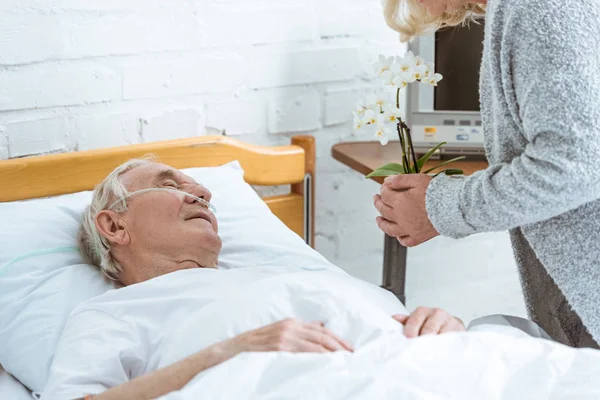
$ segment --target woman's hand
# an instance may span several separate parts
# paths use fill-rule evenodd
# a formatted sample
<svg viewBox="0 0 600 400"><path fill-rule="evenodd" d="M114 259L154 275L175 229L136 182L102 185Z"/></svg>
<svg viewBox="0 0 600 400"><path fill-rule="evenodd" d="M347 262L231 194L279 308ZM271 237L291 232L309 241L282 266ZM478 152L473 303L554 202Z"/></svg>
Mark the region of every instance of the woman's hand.
<svg viewBox="0 0 600 400"><path fill-rule="evenodd" d="M320 353L338 351L353 351L352 346L329 330L325 328L323 324L318 322L306 323L290 318L261 328L246 332L235 337L224 344L236 353L247 352L267 352L272 351L291 352L295 353L300 352L313 352Z"/></svg>
<svg viewBox="0 0 600 400"><path fill-rule="evenodd" d="M381 188L381 194L374 195L374 205L382 216L376 218L377 226L389 236L396 237L403 246L410 247L418 245L439 235L429 219L426 209L426 191L433 177L423 174L407 174L405 175L398 175L386 178Z"/></svg>
<svg viewBox="0 0 600 400"><path fill-rule="evenodd" d="M406 337L411 338L424 335L435 335L450 332L461 332L466 330L463 322L458 318L452 316L445 311L437 308L419 307L409 315L394 315L393 318L404 325L404 333Z"/></svg>

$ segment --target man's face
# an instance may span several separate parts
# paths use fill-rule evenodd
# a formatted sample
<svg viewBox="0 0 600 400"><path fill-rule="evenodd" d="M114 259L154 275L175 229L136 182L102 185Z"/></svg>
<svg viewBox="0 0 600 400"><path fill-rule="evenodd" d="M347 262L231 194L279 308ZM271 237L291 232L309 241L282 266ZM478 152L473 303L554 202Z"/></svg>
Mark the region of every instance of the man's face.
<svg viewBox="0 0 600 400"><path fill-rule="evenodd" d="M134 195L127 199L127 211L121 214L121 220L125 227L129 239L126 246L119 246L117 259L122 258L125 269L122 280L126 284L150 278L180 269L197 268L215 268L222 245L218 233L218 225L214 214L203 205L189 196L167 191L151 191ZM211 194L209 190L178 170L163 164L151 164L132 169L121 176L121 181L130 193L147 188L160 188L177 189L194 195L207 201L211 201ZM136 256L134 260L146 260L143 264L130 261L132 254Z"/></svg>

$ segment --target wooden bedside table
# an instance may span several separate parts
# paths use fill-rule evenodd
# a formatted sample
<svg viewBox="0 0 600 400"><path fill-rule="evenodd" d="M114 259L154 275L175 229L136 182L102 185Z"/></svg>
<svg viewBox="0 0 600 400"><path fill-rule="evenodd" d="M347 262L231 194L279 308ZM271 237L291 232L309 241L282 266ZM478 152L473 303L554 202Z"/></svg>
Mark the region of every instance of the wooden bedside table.
<svg viewBox="0 0 600 400"><path fill-rule="evenodd" d="M377 168L387 163L400 161L401 151L398 142L390 142L384 147L377 141L370 141L366 142L343 142L332 146L332 154L333 158L348 166L354 170L366 176ZM405 286L407 249L398 242L396 238L384 234L384 253L382 287L392 292L402 303L406 304ZM470 175L476 171L486 169L489 165L484 161L472 161L466 160L450 164L447 168L457 168L462 169L465 175ZM430 168L444 161L433 160L426 163L424 168ZM384 178L371 178L381 184Z"/></svg>

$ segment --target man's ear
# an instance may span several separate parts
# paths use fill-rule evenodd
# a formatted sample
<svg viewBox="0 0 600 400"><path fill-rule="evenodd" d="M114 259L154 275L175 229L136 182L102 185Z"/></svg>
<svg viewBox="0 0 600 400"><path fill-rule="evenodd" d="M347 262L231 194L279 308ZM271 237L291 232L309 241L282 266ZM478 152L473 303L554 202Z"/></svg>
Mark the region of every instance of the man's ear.
<svg viewBox="0 0 600 400"><path fill-rule="evenodd" d="M119 215L113 211L105 210L101 210L96 217L95 222L96 227L101 235L106 238L109 242L120 245L128 245L130 241L130 237L126 225L123 220Z"/></svg>

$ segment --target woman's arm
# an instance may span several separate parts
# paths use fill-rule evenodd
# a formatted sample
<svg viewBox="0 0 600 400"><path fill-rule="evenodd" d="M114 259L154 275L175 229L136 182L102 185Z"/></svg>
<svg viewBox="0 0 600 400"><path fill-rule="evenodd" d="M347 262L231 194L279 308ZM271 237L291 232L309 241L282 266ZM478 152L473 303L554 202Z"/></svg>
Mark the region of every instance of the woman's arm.
<svg viewBox="0 0 600 400"><path fill-rule="evenodd" d="M563 1L547 2L529 2L508 1L496 7L504 7L504 35L501 42L493 45L503 47L502 87L495 87L495 92L504 94L498 103L506 102L511 113L498 118L511 118L522 127L524 138L502 137L503 131L496 132L496 142L526 140L527 144L524 152L507 163L496 165L466 178L453 178L442 176L431 181L427 193L427 212L436 230L442 234L456 238L484 231L500 231L549 219L600 198L600 40L600 4L595 0L584 0L576 2ZM493 27L499 38L500 27Z"/></svg>
<svg viewBox="0 0 600 400"><path fill-rule="evenodd" d="M292 319L288 319L268 326L244 333L232 339L218 343L169 366L137 378L110 389L92 398L96 400L118 400L123 399L140 400L153 399L183 388L189 382L198 374L231 358L240 353L248 351L322 352L326 352L342 350L352 351L352 346L336 336L319 323L305 323Z"/></svg>

